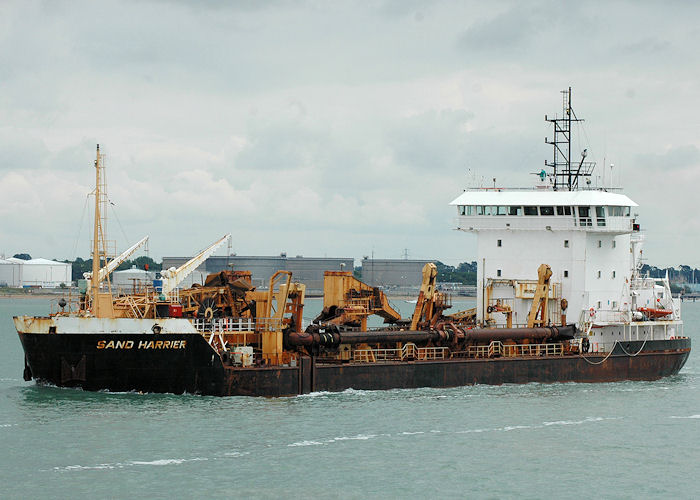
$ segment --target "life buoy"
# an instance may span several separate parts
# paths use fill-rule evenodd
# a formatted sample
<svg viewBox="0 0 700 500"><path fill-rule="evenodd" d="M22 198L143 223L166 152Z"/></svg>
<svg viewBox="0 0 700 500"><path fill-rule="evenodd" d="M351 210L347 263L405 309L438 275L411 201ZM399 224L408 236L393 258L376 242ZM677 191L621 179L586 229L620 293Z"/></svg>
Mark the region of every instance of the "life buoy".
<svg viewBox="0 0 700 500"><path fill-rule="evenodd" d="M592 306L589 310L589 315L591 318L595 316L596 312L594 308Z"/></svg>

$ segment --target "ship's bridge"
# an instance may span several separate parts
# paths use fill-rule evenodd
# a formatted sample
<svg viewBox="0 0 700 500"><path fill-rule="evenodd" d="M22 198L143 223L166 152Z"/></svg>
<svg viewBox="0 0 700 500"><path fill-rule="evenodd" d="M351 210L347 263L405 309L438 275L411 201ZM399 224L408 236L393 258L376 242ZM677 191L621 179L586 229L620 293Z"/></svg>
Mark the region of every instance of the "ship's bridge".
<svg viewBox="0 0 700 500"><path fill-rule="evenodd" d="M575 230L621 234L630 233L636 229L630 210L638 205L625 195L599 190L557 191L536 189L520 190L492 188L465 191L450 204L457 207L458 215L456 221L458 229L476 232L484 230L535 230L568 231Z"/></svg>

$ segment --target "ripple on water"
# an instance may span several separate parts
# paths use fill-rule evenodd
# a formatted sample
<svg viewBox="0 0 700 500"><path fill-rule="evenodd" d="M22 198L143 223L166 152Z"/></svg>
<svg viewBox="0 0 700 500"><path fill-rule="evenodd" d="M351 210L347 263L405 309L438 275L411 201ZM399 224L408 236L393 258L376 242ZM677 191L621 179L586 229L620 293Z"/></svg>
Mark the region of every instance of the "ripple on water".
<svg viewBox="0 0 700 500"><path fill-rule="evenodd" d="M106 463L91 465L73 465L52 467L54 471L81 471L92 470L115 469L123 469L128 467L147 466L159 466L180 465L189 462L197 462L210 460L209 458L203 457L195 457L193 458L173 458L159 459L148 461L140 461L136 460L124 462Z"/></svg>

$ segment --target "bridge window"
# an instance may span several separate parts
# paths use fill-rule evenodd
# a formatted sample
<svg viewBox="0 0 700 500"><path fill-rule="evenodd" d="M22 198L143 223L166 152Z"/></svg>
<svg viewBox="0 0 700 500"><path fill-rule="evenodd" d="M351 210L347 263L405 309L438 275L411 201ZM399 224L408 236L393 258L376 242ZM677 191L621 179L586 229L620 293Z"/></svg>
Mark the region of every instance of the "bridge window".
<svg viewBox="0 0 700 500"><path fill-rule="evenodd" d="M579 225L583 227L584 226L592 226L592 222L590 216L590 207L586 206L579 206L578 209L579 221Z"/></svg>
<svg viewBox="0 0 700 500"><path fill-rule="evenodd" d="M496 215L506 215L507 213L507 207L503 206L497 206L499 207L494 207L498 209L497 210Z"/></svg>
<svg viewBox="0 0 700 500"><path fill-rule="evenodd" d="M572 211L571 210L572 207L568 206L558 206L556 207L557 215L560 216L567 215L571 215Z"/></svg>
<svg viewBox="0 0 700 500"><path fill-rule="evenodd" d="M484 206L476 206L476 214L477 216L481 216L484 215Z"/></svg>
<svg viewBox="0 0 700 500"><path fill-rule="evenodd" d="M608 207L608 216L621 217L625 216L629 217L630 213L630 207L616 206L612 206Z"/></svg>
<svg viewBox="0 0 700 500"><path fill-rule="evenodd" d="M550 216L554 215L554 207L552 206L541 206L540 209L540 215L545 216Z"/></svg>
<svg viewBox="0 0 700 500"><path fill-rule="evenodd" d="M595 207L596 211L597 225L600 226L604 226L606 225L605 220L605 212L604 207L600 206Z"/></svg>
<svg viewBox="0 0 700 500"><path fill-rule="evenodd" d="M462 205L463 206L459 206L459 215L463 215L462 216L466 215L466 207Z"/></svg>
<svg viewBox="0 0 700 500"><path fill-rule="evenodd" d="M525 206L524 209L524 215L529 216L534 216L538 215L537 207L535 206Z"/></svg>
<svg viewBox="0 0 700 500"><path fill-rule="evenodd" d="M509 207L508 208L508 215L514 216L518 216L522 215L523 212L522 207L518 206L511 206Z"/></svg>

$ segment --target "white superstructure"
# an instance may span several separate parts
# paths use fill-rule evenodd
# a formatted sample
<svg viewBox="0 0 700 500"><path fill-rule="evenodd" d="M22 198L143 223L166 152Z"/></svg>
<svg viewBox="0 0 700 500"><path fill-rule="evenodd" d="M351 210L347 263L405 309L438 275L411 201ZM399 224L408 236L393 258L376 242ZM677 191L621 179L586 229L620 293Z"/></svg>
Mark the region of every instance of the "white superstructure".
<svg viewBox="0 0 700 500"><path fill-rule="evenodd" d="M577 177L590 176L591 169L582 172L581 166L558 161L555 153L554 174L540 173L538 185L530 189L483 188L466 190L450 204L457 210L456 229L477 235L477 322L499 326L507 322L503 309L511 311L513 325L525 325L531 307L538 266L548 264L552 269L549 314L550 324L575 323L596 349L619 340L647 340L668 338L682 334L679 300L672 299L668 279L656 280L639 276L642 235L634 217L635 202L626 196L608 189L592 189L589 184L579 188ZM567 118L556 120L556 126L566 128ZM565 150L555 138L555 152Z"/></svg>

